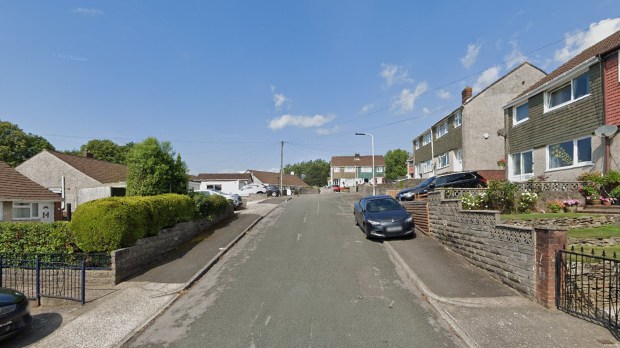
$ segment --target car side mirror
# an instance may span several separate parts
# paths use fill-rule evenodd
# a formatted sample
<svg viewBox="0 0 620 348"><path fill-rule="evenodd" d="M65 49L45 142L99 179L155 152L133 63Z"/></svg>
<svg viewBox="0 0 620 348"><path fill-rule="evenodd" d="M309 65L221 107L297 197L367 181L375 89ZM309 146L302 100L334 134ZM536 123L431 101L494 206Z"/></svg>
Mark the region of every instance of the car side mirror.
<svg viewBox="0 0 620 348"><path fill-rule="evenodd" d="M430 184L429 186L430 188L434 188L437 186L434 184Z"/></svg>

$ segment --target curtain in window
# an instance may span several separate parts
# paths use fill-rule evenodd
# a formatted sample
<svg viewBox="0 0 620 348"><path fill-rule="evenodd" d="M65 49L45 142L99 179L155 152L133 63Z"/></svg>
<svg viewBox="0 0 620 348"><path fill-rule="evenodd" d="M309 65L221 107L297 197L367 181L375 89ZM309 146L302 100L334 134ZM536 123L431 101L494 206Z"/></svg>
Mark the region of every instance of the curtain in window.
<svg viewBox="0 0 620 348"><path fill-rule="evenodd" d="M574 152L573 149L573 142L569 141L558 144L550 145L548 149L549 153L549 168L559 168L573 165Z"/></svg>

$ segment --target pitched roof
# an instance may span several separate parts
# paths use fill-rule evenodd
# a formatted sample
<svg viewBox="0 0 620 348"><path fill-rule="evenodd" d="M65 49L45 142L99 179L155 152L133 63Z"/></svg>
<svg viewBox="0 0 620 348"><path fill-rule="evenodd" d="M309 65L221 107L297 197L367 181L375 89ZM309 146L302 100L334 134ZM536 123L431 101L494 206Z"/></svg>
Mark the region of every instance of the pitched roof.
<svg viewBox="0 0 620 348"><path fill-rule="evenodd" d="M372 157L374 156L368 155L364 156L359 156L357 160L355 156L333 156L331 160L331 166L335 167L352 166L367 166L372 167ZM375 166L384 166L385 164L384 157L381 155L375 155Z"/></svg>
<svg viewBox="0 0 620 348"><path fill-rule="evenodd" d="M246 180L252 180L251 174L246 172L247 173L200 173L196 176L196 180L201 181L207 181L211 180L216 181L223 181Z"/></svg>
<svg viewBox="0 0 620 348"><path fill-rule="evenodd" d="M620 30L619 30L601 41L583 51L565 63L531 86L522 93L516 97L513 101L519 99L523 96L528 94L549 82L561 76L576 67L594 57L604 54L620 47Z"/></svg>
<svg viewBox="0 0 620 348"><path fill-rule="evenodd" d="M59 195L55 194L44 187L29 179L4 162L0 161L0 200L10 201L15 200L53 201L62 201L62 199Z"/></svg>
<svg viewBox="0 0 620 348"><path fill-rule="evenodd" d="M54 151L45 150L56 157L88 176L104 184L109 183L125 182L127 177L127 167L123 165L118 164L87 157L70 155Z"/></svg>
<svg viewBox="0 0 620 348"><path fill-rule="evenodd" d="M250 173L263 183L275 185L280 185L280 173L274 172L269 172L253 170L249 170L246 172ZM301 180L301 179L294 175L284 173L283 178L283 186L304 187L310 186Z"/></svg>

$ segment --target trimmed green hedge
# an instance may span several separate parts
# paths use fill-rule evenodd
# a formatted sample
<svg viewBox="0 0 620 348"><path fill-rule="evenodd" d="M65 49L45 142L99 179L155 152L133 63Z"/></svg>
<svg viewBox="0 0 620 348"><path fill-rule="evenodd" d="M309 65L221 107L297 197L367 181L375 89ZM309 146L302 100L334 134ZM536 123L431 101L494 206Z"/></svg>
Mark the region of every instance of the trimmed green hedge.
<svg viewBox="0 0 620 348"><path fill-rule="evenodd" d="M0 253L13 253L17 254L28 253L37 253L41 254L52 253L73 253L75 251L75 239L69 228L69 224L65 222L44 223L38 222L4 222L0 224Z"/></svg>
<svg viewBox="0 0 620 348"><path fill-rule="evenodd" d="M105 198L81 204L75 211L70 227L74 234L78 246L85 252L106 252L134 245L136 241L142 238L156 235L161 229L173 226L177 223L191 220L194 216L194 202L189 196L176 194L165 194L163 195L143 197L139 196Z"/></svg>
<svg viewBox="0 0 620 348"><path fill-rule="evenodd" d="M224 213L228 207L232 204L229 200L222 196L216 195L211 195L207 196L199 192L194 192L190 193L191 198L192 197L194 205L194 217L198 219L201 218L214 218Z"/></svg>

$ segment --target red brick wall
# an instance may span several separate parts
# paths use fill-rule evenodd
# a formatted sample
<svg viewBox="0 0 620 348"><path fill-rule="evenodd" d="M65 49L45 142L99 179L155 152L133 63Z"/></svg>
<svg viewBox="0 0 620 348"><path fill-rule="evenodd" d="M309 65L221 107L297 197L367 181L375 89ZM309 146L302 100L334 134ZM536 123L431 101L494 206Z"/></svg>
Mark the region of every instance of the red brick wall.
<svg viewBox="0 0 620 348"><path fill-rule="evenodd" d="M618 53L616 53L611 55L605 62L604 67L604 100L605 106L606 124L620 125L620 85L618 71Z"/></svg>
<svg viewBox="0 0 620 348"><path fill-rule="evenodd" d="M548 308L554 307L555 303L555 266L557 251L566 247L567 243L567 230L550 226L539 226L535 227L536 239L536 299L538 303Z"/></svg>

